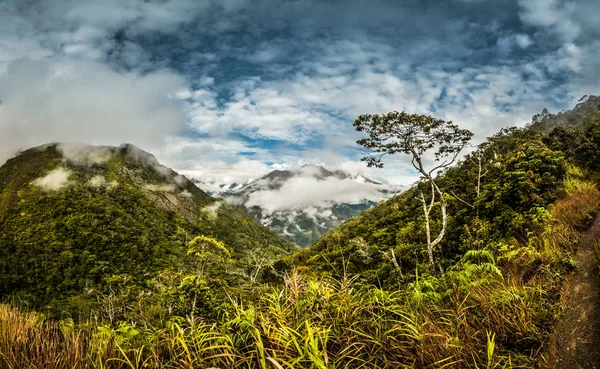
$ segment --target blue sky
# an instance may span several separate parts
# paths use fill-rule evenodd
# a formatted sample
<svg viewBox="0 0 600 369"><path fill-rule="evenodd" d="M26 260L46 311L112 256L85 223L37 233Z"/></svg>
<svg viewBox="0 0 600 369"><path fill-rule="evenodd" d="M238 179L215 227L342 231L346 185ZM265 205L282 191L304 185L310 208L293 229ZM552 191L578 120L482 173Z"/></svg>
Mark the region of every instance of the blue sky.
<svg viewBox="0 0 600 369"><path fill-rule="evenodd" d="M190 176L223 182L246 181L272 169L314 163L361 172L399 184L409 184L415 178L405 157L390 158L386 168L375 172L364 169L351 123L361 113L381 113L393 110L432 114L472 130L478 142L505 126L522 125L545 107L553 111L569 108L584 94L597 94L600 77L600 7L595 0L492 0L404 1L364 0L329 1L317 0L232 0L210 1L182 0L5 0L0 2L0 162L17 150L51 141L62 141L117 145L129 141L155 153L161 161Z"/></svg>

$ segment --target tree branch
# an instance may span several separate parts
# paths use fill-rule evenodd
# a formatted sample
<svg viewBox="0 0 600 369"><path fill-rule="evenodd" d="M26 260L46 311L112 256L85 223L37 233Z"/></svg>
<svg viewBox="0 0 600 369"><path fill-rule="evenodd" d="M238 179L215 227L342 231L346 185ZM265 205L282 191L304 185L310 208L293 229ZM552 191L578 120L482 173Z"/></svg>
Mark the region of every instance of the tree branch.
<svg viewBox="0 0 600 369"><path fill-rule="evenodd" d="M474 208L474 205L471 204L459 197L454 191L450 191L453 196L466 205L472 208Z"/></svg>

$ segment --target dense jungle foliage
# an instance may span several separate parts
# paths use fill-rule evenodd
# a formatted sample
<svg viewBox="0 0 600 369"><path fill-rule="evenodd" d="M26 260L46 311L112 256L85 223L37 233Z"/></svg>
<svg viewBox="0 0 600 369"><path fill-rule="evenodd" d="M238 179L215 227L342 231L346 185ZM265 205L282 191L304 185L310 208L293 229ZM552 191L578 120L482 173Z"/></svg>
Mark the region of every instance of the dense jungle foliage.
<svg viewBox="0 0 600 369"><path fill-rule="evenodd" d="M16 304L55 314L76 314L80 316L122 317L133 297L159 293L160 288L173 288L175 295L191 293L180 289L188 275L196 275L199 264L205 261L194 254L188 255L189 244L197 235L218 240L226 245L229 255L221 260L212 260L197 286L185 288L203 288L214 283L221 294L225 285L238 285L255 267L255 259L270 260L291 251L294 245L277 236L245 214L209 197L184 178L157 164L151 156L134 147L81 149L76 158L65 159L58 144L24 151L0 168L0 296ZM36 184L38 179L60 179L61 174L69 175L60 189ZM93 163L94 155L106 155Z"/></svg>
<svg viewBox="0 0 600 369"><path fill-rule="evenodd" d="M31 265L48 274L48 295L35 287L33 272L5 302L25 307L28 299L64 295L62 288L84 291L49 310L63 312L53 317L0 304L0 366L11 368L143 368L201 368L535 368L544 362L549 337L561 309L559 298L564 277L576 267L573 257L581 230L586 229L600 207L597 160L600 150L600 114L590 109L582 123L554 127L550 118L534 118L535 129L506 128L483 143L456 165L439 174L436 180L445 193L449 216L448 231L434 253L441 272L432 275L428 269L422 206L416 195L430 193L428 187L421 183L349 221L308 248L277 258L260 253L264 235L245 235L246 243L256 239L258 248L235 246L235 239L217 233L226 231L194 224L212 224L207 213L197 218L165 212L143 189L135 206L148 201L143 222L136 223L146 238L119 240L133 251L114 258L109 275L86 273L101 281L80 281L83 252L74 252L77 263L69 264L67 255L52 254L57 264L51 268L44 259L22 251L33 263L20 265L18 257L2 266L1 272ZM14 242L29 229L17 225L33 209L14 195L7 197L6 166L0 169L0 184L4 181L2 204L12 204L2 216L15 224L11 239L3 235L2 260L15 252L3 243ZM59 271L73 269L79 284L60 285ZM50 250L51 235L36 235L39 250ZM87 282L108 288L91 299ZM432 222L434 230L440 227L439 207L433 207ZM30 167L35 173L11 192L47 172ZM60 197L73 187L38 198ZM155 221L155 212L174 216ZM285 244L267 254L282 255ZM17 286L12 279L4 279L3 285ZM51 229L70 229L66 222ZM123 201L115 194L115 205ZM539 129L547 121L549 129ZM89 248L95 244L80 241Z"/></svg>
<svg viewBox="0 0 600 369"><path fill-rule="evenodd" d="M589 96L574 109L558 115L585 117L578 125L570 122L569 127L560 126L548 130L556 124L556 115L548 114L545 119L534 116L537 129L508 128L491 137L457 165L440 174L435 181L446 191L450 217L448 231L443 244L437 251L445 269L455 264L468 250L494 247L513 242L525 242L530 234L541 233L540 225L546 220L548 206L561 195L568 167L579 168L590 174L600 169L600 120L599 97ZM365 282L382 286L393 286L414 280L416 274L425 272L423 243L425 235L422 206L417 199L419 192L428 193L427 183L419 183L413 188L364 212L323 237L313 245L280 262L278 267L288 271L291 265L303 267L312 273L321 271L327 274L332 268L359 275ZM397 258L398 268L389 259L392 249ZM439 214L433 214L434 219L440 219Z"/></svg>

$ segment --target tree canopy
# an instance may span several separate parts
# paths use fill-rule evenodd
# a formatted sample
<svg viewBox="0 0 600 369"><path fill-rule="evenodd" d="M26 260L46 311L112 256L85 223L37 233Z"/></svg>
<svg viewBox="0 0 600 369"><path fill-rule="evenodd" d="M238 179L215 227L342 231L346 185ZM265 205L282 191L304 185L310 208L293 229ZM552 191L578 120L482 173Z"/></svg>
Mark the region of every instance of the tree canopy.
<svg viewBox="0 0 600 369"><path fill-rule="evenodd" d="M450 121L446 121L430 116L393 111L386 114L378 115L365 114L358 117L353 124L357 132L366 132L370 137L357 140L358 144L373 152L369 155L365 156L362 160L367 162L368 166L381 168L385 164L381 161L383 156L399 153L409 154L413 156L412 165L424 175L430 176L434 171L443 167L449 162L453 162L456 157L473 136L469 130L461 129L455 124ZM423 167L422 158L425 153L432 149L436 149L434 154L436 161L447 159L427 172Z"/></svg>

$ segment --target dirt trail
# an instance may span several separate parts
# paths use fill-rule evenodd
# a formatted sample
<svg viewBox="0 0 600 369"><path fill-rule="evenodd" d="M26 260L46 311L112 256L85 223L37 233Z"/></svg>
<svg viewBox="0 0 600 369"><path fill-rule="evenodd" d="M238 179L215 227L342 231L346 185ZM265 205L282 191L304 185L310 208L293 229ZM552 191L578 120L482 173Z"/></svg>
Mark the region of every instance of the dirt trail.
<svg viewBox="0 0 600 369"><path fill-rule="evenodd" d="M595 258L594 247L595 241L600 238L600 215L598 215L590 228L582 234L579 247L575 258L577 265L576 271L568 278L562 289L562 301L566 306L563 314L560 318L551 341L550 349L546 358L548 363L541 364L541 368L572 369L582 368L589 369L600 369L600 279Z"/></svg>

